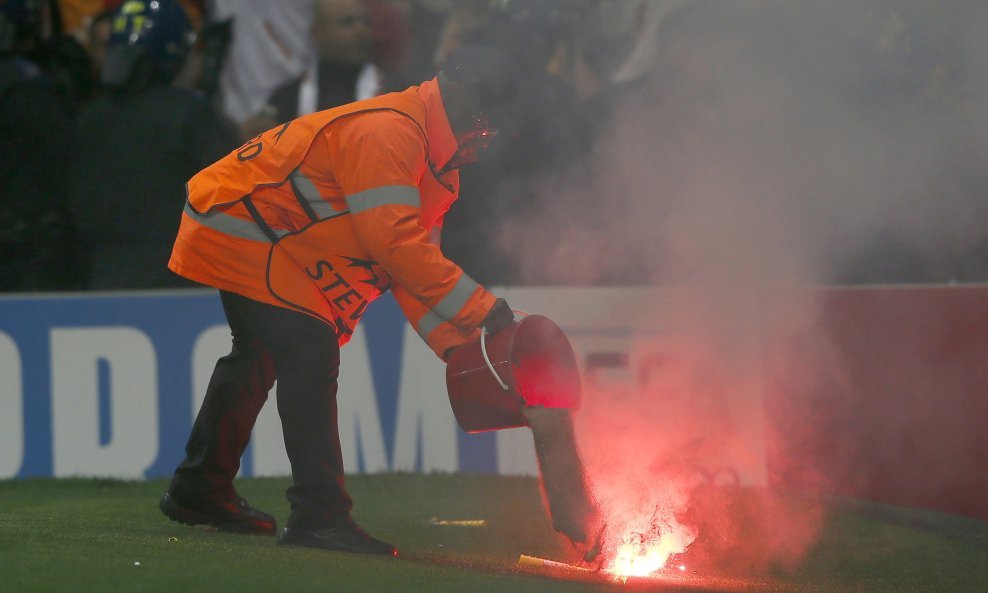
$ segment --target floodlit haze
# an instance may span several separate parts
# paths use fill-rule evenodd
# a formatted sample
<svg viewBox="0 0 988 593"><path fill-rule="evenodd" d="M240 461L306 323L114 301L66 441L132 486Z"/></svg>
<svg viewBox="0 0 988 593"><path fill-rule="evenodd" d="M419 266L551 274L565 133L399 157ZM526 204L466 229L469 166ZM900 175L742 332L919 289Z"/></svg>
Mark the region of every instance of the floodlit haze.
<svg viewBox="0 0 988 593"><path fill-rule="evenodd" d="M658 42L646 75L612 108L587 161L540 178L537 205L504 224L503 246L528 283L660 285L685 296L656 302L651 315L674 336L662 346L673 358L662 380L639 388L588 387L586 408L578 417L587 464L612 526L647 522L655 511L666 524L687 516L727 539L746 537L752 565L791 561L811 543L820 512L772 499L726 511L714 501L699 501L691 458L722 458L725 448L746 446L734 437L747 417L728 410L750 406L746 389L762 370L752 315L774 331L775 344L799 343L800 349L777 348L770 366L787 374L788 384L814 389L814 382L846 383L845 363L816 326L821 308L805 287L823 284L917 281L949 282L987 279L988 161L988 6L981 2L879 1L798 2L780 1L678 2L657 28ZM811 431L816 418L786 418L782 429ZM656 345L642 343L637 358Z"/></svg>

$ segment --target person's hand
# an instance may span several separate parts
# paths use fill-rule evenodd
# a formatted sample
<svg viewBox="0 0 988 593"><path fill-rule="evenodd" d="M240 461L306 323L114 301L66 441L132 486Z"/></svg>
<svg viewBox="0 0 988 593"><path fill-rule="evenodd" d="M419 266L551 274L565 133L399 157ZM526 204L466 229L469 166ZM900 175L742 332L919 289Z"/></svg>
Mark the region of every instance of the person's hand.
<svg viewBox="0 0 988 593"><path fill-rule="evenodd" d="M498 298L480 325L490 334L494 334L510 326L514 321L514 314L512 310L504 299Z"/></svg>
<svg viewBox="0 0 988 593"><path fill-rule="evenodd" d="M481 327L491 334L496 333L510 326L514 321L514 313L504 299L498 298L484 319L481 323ZM453 353L458 348L455 346L446 349L442 355L442 360L448 363Z"/></svg>

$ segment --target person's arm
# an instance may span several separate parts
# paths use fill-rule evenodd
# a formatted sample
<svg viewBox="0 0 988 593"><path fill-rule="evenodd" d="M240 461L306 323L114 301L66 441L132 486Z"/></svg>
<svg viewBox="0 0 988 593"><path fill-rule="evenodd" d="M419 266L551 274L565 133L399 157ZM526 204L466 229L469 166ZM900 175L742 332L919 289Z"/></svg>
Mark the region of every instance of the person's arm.
<svg viewBox="0 0 988 593"><path fill-rule="evenodd" d="M481 324L494 305L495 297L463 272L461 268L444 256L421 223L421 197L417 186L422 175L432 174L427 167L425 139L415 123L403 115L391 112L374 112L352 116L335 127L330 137L336 178L344 193L355 233L372 258L388 272L397 288L395 294L414 327L440 357L448 349L466 341Z"/></svg>

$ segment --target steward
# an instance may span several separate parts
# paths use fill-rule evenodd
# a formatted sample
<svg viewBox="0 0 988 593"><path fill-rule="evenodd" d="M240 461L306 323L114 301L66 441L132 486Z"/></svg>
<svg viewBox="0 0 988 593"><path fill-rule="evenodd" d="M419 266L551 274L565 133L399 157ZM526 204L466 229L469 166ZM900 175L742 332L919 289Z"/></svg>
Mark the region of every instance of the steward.
<svg viewBox="0 0 988 593"><path fill-rule="evenodd" d="M444 216L458 195L460 166L477 160L496 132L496 112L514 92L510 66L500 53L484 47L463 47L435 78L407 90L312 114L282 124L257 136L193 177L187 184L188 197L169 267L189 279L218 288L232 336L232 352L217 362L187 445L184 458L159 506L170 519L189 524L209 524L221 530L269 535L277 531L273 516L253 508L236 493L233 482L259 412L276 380L278 408L294 481L286 493L292 510L278 543L358 553L398 556L396 547L366 534L351 518L352 501L346 490L337 419L337 396L340 354L370 302L390 288L414 328L442 358L484 328L491 334L513 323L513 311L444 256L438 244Z"/></svg>

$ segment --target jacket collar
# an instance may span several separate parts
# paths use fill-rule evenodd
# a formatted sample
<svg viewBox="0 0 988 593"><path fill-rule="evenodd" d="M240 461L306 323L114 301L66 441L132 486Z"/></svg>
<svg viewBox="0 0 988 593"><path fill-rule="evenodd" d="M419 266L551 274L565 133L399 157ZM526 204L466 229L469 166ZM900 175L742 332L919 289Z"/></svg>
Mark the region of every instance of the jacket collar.
<svg viewBox="0 0 988 593"><path fill-rule="evenodd" d="M457 141L447 117L440 92L438 80L434 78L422 83L417 90L419 96L425 105L426 111L426 133L429 144L429 160L436 171L440 171L452 158L458 148Z"/></svg>

